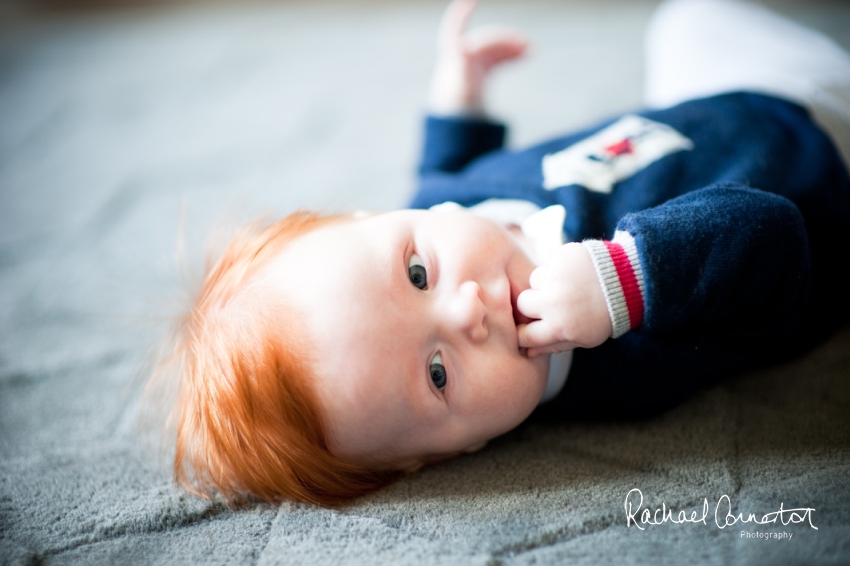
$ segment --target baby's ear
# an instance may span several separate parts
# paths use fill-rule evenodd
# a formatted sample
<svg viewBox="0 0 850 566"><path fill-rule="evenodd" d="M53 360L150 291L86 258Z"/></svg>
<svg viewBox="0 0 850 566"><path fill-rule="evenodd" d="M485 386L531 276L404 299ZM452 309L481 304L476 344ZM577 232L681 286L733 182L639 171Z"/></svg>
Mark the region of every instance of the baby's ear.
<svg viewBox="0 0 850 566"><path fill-rule="evenodd" d="M463 450L463 452L469 454L474 453L481 450L481 449L485 447L488 441L484 441L482 442L474 445L467 448L467 449Z"/></svg>

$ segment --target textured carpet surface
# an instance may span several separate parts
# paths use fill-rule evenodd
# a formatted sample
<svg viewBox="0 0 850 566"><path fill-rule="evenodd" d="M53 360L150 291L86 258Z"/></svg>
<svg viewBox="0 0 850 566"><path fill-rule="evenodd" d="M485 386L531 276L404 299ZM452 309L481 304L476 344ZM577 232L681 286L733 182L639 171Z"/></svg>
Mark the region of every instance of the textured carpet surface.
<svg viewBox="0 0 850 566"><path fill-rule="evenodd" d="M424 471L340 510L258 505L237 511L183 494L172 485L165 464L137 432L141 385L180 295L182 271L198 272L210 233L261 214L278 215L305 206L336 210L396 208L409 198L436 26L442 5L434 2L185 6L77 12L31 12L8 1L0 7L0 561L4 564L597 564L850 564L850 328L794 363L729 380L660 418L638 423L520 427L479 453ZM653 2L556 2L486 3L476 21L513 23L526 29L533 43L530 59L495 76L491 101L494 112L513 123L511 143L518 146L641 104L641 37ZM777 8L850 44L850 7L845 3L780 3ZM707 523L628 526L624 503L634 487L642 491L645 509L708 510ZM789 508L814 508L802 523L715 525L725 522L725 494L734 513L762 515ZM790 533L791 539L749 538L741 533ZM185 242L184 262L175 261L179 241Z"/></svg>

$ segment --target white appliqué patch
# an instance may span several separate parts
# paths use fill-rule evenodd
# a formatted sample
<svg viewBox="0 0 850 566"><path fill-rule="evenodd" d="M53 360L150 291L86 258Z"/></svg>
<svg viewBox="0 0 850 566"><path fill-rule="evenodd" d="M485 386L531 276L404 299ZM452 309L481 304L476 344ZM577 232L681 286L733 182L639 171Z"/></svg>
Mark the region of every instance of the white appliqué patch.
<svg viewBox="0 0 850 566"><path fill-rule="evenodd" d="M583 186L590 190L603 193L610 193L614 185L659 159L674 152L693 149L693 142L670 126L635 115L627 115L612 124L589 137L561 151L544 156L542 161L543 187L549 191L562 186L575 184Z"/></svg>

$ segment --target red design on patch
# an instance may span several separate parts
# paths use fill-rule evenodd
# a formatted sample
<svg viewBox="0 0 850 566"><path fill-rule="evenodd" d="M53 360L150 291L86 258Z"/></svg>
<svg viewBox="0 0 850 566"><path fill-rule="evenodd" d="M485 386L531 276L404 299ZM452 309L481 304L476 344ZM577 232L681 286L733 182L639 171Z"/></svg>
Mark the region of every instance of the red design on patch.
<svg viewBox="0 0 850 566"><path fill-rule="evenodd" d="M610 145L605 148L605 151L612 156L616 156L633 153L633 144L629 138L625 138L625 139Z"/></svg>

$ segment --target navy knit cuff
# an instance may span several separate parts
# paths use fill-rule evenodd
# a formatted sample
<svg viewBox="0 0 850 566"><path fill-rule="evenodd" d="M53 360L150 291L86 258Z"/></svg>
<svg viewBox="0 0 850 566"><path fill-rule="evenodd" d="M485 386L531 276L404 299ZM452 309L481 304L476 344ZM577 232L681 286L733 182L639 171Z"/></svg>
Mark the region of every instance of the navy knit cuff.
<svg viewBox="0 0 850 566"><path fill-rule="evenodd" d="M434 171L457 172L477 156L502 147L505 138L506 130L504 125L477 118L442 117L428 116L425 125L425 148L420 167L420 173Z"/></svg>

